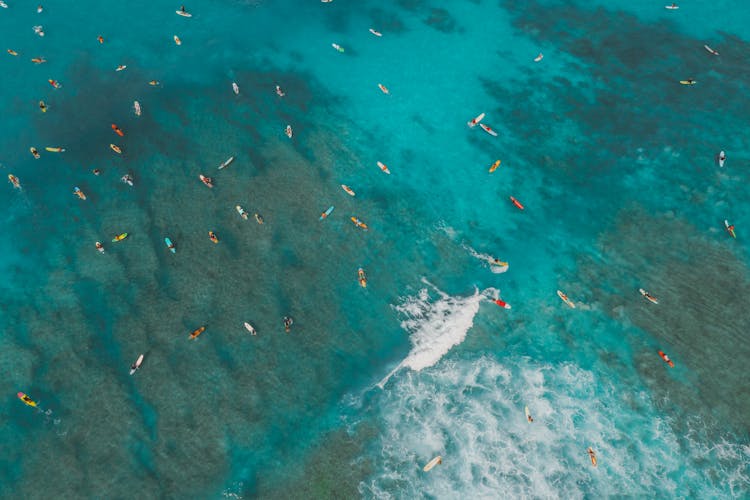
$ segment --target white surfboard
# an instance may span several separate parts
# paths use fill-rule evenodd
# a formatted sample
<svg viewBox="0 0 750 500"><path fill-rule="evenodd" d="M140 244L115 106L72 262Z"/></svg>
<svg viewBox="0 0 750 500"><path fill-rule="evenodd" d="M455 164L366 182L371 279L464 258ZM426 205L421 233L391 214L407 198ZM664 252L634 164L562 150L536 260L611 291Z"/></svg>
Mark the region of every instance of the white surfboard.
<svg viewBox="0 0 750 500"><path fill-rule="evenodd" d="M540 54L534 59L534 62L540 62L543 58L544 57L542 53L538 53Z"/></svg>
<svg viewBox="0 0 750 500"><path fill-rule="evenodd" d="M713 49L707 45L704 45L704 47L710 54L718 56L719 54L719 52Z"/></svg>
<svg viewBox="0 0 750 500"><path fill-rule="evenodd" d="M726 156L724 151L721 151L718 156L718 162L720 167L723 167L726 159Z"/></svg>
<svg viewBox="0 0 750 500"><path fill-rule="evenodd" d="M675 4L671 4L673 5L669 5L665 6L665 9L672 10L676 10L680 7Z"/></svg>
<svg viewBox="0 0 750 500"><path fill-rule="evenodd" d="M189 18L193 15L189 13L184 11L178 10L175 13L183 17Z"/></svg>
<svg viewBox="0 0 750 500"><path fill-rule="evenodd" d="M481 120L485 118L485 113L482 113L475 118L474 119L467 122L467 125L472 128L482 121Z"/></svg>
<svg viewBox="0 0 750 500"><path fill-rule="evenodd" d="M131 366L130 375L134 375L135 371L139 369L142 363L144 358L144 354L140 354L135 363Z"/></svg>
<svg viewBox="0 0 750 500"><path fill-rule="evenodd" d="M229 165L234 161L234 155L226 160L218 166L218 169L222 169L227 167Z"/></svg>
<svg viewBox="0 0 750 500"><path fill-rule="evenodd" d="M526 407L524 409L528 424L533 422L533 418L532 420L531 415L528 406L524 406Z"/></svg>
<svg viewBox="0 0 750 500"><path fill-rule="evenodd" d="M424 466L423 471L427 472L431 470L434 466L442 463L442 458L439 454Z"/></svg>
<svg viewBox="0 0 750 500"><path fill-rule="evenodd" d="M253 326L248 323L249 322L244 322L244 326L251 334L252 335L256 335L257 333Z"/></svg>
<svg viewBox="0 0 750 500"><path fill-rule="evenodd" d="M497 137L497 135L498 135L496 131L490 127L484 124L480 123L480 127L486 132L492 136Z"/></svg>

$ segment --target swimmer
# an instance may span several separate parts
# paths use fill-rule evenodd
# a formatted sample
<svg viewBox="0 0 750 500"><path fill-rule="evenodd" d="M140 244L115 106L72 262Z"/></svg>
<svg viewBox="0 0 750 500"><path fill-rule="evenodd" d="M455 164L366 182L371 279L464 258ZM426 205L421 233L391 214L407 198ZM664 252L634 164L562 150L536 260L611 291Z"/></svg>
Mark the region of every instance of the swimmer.
<svg viewBox="0 0 750 500"><path fill-rule="evenodd" d="M100 169L96 168L95 167L92 171L93 174L97 176L99 176L101 172Z"/></svg>
<svg viewBox="0 0 750 500"><path fill-rule="evenodd" d="M104 40L103 36L99 35L97 38L98 42L101 44L105 43L104 42Z"/></svg>
<svg viewBox="0 0 750 500"><path fill-rule="evenodd" d="M292 318L287 316L288 317L284 317L283 322L285 328L285 332L288 333L290 332L290 328L293 323L293 319Z"/></svg>

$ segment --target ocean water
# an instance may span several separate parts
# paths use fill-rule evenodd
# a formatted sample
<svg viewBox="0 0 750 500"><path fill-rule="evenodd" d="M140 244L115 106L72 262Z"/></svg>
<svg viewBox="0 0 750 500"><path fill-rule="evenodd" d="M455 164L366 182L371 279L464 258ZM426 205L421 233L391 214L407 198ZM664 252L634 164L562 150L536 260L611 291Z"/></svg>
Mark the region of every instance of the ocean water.
<svg viewBox="0 0 750 500"><path fill-rule="evenodd" d="M0 12L0 34L17 56L1 54L0 171L18 176L23 189L3 188L0 292L3 413L0 495L5 498L75 497L262 498L470 498L611 496L721 498L750 496L750 404L745 366L750 355L747 175L750 6L733 1L682 2L675 12L648 1L437 1L207 1L185 6L194 16L182 19L167 2L45 2L39 15L32 4L10 1ZM465 123L483 111L497 138ZM233 208L238 204L266 221L242 220ZM41 408L25 407L14 395L22 390ZM488 257L509 262L503 273L488 266ZM421 467L438 454L443 463L426 474ZM642 286L660 299L654 306L637 293ZM133 377L127 371L141 352L146 360ZM555 294L562 289L578 307L570 309ZM737 226L737 240L723 229L724 218ZM366 289L356 282L359 266L368 274ZM282 317L295 318L290 334L283 333ZM200 183L198 174L214 177L213 190ZM191 342L187 335L204 324L207 331ZM349 221L354 215L370 226L364 232ZM675 361L672 369L657 356L660 349ZM500 296L513 307L503 310L491 301ZM85 202L71 194L75 185L88 194ZM595 449L599 466L592 467L586 448ZM135 177L133 188L119 181L126 172ZM226 170L216 166L231 155L237 158ZM172 255L163 244L167 235L177 245ZM331 204L335 211L323 222L317 218ZM722 169L715 158L722 149L728 157ZM245 320L256 326L258 336L247 334Z"/></svg>

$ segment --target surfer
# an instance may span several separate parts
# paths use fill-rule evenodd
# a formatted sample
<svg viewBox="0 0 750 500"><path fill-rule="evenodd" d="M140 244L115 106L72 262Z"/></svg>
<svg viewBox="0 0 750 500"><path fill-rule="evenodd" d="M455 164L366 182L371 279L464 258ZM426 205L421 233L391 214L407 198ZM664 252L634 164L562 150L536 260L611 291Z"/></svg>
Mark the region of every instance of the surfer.
<svg viewBox="0 0 750 500"><path fill-rule="evenodd" d="M285 332L288 333L290 332L290 328L293 323L293 319L289 316L285 316L283 320L284 328L285 328Z"/></svg>
<svg viewBox="0 0 750 500"><path fill-rule="evenodd" d="M97 38L98 42L101 44L105 43L104 42L104 40L103 36L99 35Z"/></svg>
<svg viewBox="0 0 750 500"><path fill-rule="evenodd" d="M92 171L93 174L97 176L100 175L101 172L100 169L96 168L95 167Z"/></svg>
<svg viewBox="0 0 750 500"><path fill-rule="evenodd" d="M104 248L102 244L98 240L95 244L96 249L101 253L105 252L104 251Z"/></svg>
<svg viewBox="0 0 750 500"><path fill-rule="evenodd" d="M275 89L276 93L279 97L281 97L285 96L285 94L279 85L276 85Z"/></svg>
<svg viewBox="0 0 750 500"><path fill-rule="evenodd" d="M591 447L589 447L587 451L587 452L589 455L593 466L596 467L597 465L597 458L595 454L595 453Z"/></svg>
<svg viewBox="0 0 750 500"><path fill-rule="evenodd" d="M48 107L47 106L44 102L45 101L39 101L39 107L42 112L46 112Z"/></svg>
<svg viewBox="0 0 750 500"><path fill-rule="evenodd" d="M133 177L129 174L125 174L125 175L121 177L121 181L131 186L133 186Z"/></svg>

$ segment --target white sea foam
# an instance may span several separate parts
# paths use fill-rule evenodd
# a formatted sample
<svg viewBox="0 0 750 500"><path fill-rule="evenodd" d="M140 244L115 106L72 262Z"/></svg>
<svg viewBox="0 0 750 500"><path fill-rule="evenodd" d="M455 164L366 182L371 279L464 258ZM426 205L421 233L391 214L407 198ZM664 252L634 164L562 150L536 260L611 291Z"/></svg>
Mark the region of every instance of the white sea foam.
<svg viewBox="0 0 750 500"><path fill-rule="evenodd" d="M497 295L497 290L490 288L481 292L476 289L474 294L467 297L453 297L442 292L427 281L422 280L438 297L433 301L428 288L422 288L416 296L407 297L395 308L404 318L401 323L402 328L409 332L412 347L407 357L378 384L382 388L394 373L403 368L418 371L434 365L455 346L463 342L469 329L473 326L473 320L479 309L480 302L493 294Z"/></svg>
<svg viewBox="0 0 750 500"><path fill-rule="evenodd" d="M366 498L581 498L591 496L674 497L716 498L747 494L749 486L750 447L724 441L710 446L697 437L675 435L666 418L653 406L647 391L625 391L619 386L571 364L552 365L518 357L501 362L487 356L473 361L446 359L434 367L398 377L371 402L379 415L381 434L372 449L376 474L359 484L359 493ZM426 474L421 468L436 455L443 456L443 463ZM600 466L593 468L585 449L590 446L596 451ZM535 422L527 423L523 406L528 406Z"/></svg>

